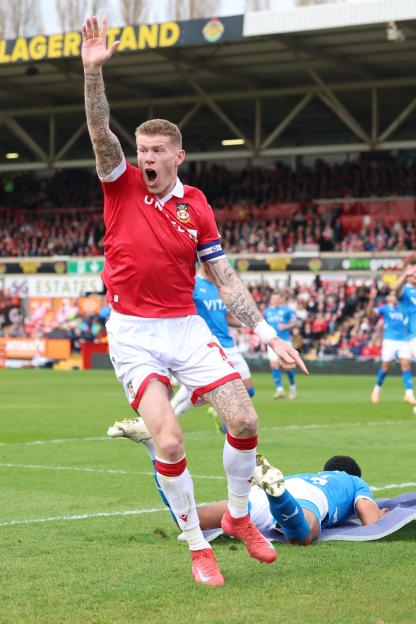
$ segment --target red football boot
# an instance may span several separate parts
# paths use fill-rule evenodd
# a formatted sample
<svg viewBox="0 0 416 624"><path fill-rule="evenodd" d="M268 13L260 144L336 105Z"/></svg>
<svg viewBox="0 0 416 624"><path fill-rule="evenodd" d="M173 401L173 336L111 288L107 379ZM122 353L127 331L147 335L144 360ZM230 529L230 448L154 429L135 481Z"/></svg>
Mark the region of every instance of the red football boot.
<svg viewBox="0 0 416 624"><path fill-rule="evenodd" d="M202 550L191 551L192 563L192 573L196 583L211 586L220 586L224 585L224 579L218 567L212 548L200 549Z"/></svg>
<svg viewBox="0 0 416 624"><path fill-rule="evenodd" d="M251 520L248 515L241 518L233 518L227 509L222 518L221 525L225 533L240 540L245 544L248 551L251 556L264 563L271 563L276 560L277 556L276 550L270 542L264 537Z"/></svg>

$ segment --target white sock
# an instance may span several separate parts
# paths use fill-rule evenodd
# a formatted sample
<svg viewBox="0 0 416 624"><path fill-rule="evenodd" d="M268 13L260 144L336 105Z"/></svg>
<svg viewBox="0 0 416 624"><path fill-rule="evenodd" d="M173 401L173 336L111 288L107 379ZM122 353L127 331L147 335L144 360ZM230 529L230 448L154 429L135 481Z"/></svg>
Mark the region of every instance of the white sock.
<svg viewBox="0 0 416 624"><path fill-rule="evenodd" d="M223 452L223 462L228 481L228 506L231 516L235 518L239 518L248 514L248 500L256 463L256 448L248 450L241 450L234 447L226 439Z"/></svg>
<svg viewBox="0 0 416 624"><path fill-rule="evenodd" d="M143 440L142 442L146 449L151 460L154 461L156 458L156 449L152 438L148 438L150 439Z"/></svg>
<svg viewBox="0 0 416 624"><path fill-rule="evenodd" d="M192 407L193 405L191 400L190 397L187 397L174 408L175 415L178 417L179 416L186 411Z"/></svg>
<svg viewBox="0 0 416 624"><path fill-rule="evenodd" d="M173 398L172 397L171 404L172 408L175 409L177 405L187 398L189 394L188 389L183 385L181 385L179 389Z"/></svg>
<svg viewBox="0 0 416 624"><path fill-rule="evenodd" d="M187 468L184 469L182 473L176 476L168 476L164 475L159 472L159 467L157 462L171 463L157 458L156 463L157 477L160 485L169 503L170 507L176 518L179 526L183 532L187 540L190 550L199 550L210 547L205 539L199 525L199 521L194 496L193 484L191 476Z"/></svg>

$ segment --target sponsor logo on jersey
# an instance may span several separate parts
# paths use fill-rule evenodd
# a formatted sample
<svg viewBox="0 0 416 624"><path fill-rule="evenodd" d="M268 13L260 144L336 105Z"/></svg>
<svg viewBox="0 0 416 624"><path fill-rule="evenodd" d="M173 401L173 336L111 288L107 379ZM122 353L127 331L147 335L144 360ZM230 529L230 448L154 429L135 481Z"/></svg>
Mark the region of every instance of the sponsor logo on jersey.
<svg viewBox="0 0 416 624"><path fill-rule="evenodd" d="M176 203L177 213L176 211L176 216L179 221L183 223L187 223L190 221L189 206L188 204L184 203Z"/></svg>

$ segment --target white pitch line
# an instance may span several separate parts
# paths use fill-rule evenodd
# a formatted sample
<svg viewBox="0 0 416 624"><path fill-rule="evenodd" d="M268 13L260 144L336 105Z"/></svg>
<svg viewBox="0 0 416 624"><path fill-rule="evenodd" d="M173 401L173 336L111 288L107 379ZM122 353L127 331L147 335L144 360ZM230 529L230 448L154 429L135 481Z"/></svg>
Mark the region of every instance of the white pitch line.
<svg viewBox="0 0 416 624"><path fill-rule="evenodd" d="M284 431L297 430L324 429L341 427L352 427L393 426L410 424L411 425L416 425L416 419L410 419L408 420L391 420L381 421L359 422L345 422L321 424L292 425L265 427L260 427L260 433L263 431ZM112 439L107 436L95 436L95 437L51 439L27 441L25 442L4 442L0 443L0 447L3 447L15 445L36 446L51 444L60 444L81 442L108 441ZM185 436L200 435L217 435L215 431L201 430L185 432Z"/></svg>
<svg viewBox="0 0 416 624"><path fill-rule="evenodd" d="M58 471L80 472L93 473L100 473L122 475L154 476L154 472L136 471L130 471L117 469L103 468L103 469L87 467L57 466L33 464L3 463L0 463L0 468L34 469ZM405 487L416 487L416 482L406 482L399 484L389 484L381 486L370 486L372 491L380 491L392 489L401 489ZM198 475L192 474L193 479L218 480L225 480L226 476L202 475Z"/></svg>
<svg viewBox="0 0 416 624"><path fill-rule="evenodd" d="M9 446L16 445L35 446L49 444L60 444L82 442L110 440L110 438L106 436L98 436L94 437L72 438L37 440L22 442L5 442L0 443L0 447L4 447Z"/></svg>
<svg viewBox="0 0 416 624"><path fill-rule="evenodd" d="M84 514L65 516L58 516L42 518L38 518L23 520L13 520L0 523L0 527L31 524L58 521L71 521L102 517L127 516L135 516L147 513L153 513L167 511L167 507L162 508L146 509L109 512L99 512L88 514Z"/></svg>
<svg viewBox="0 0 416 624"><path fill-rule="evenodd" d="M0 468L34 469L58 471L83 472L90 473L98 473L113 474L130 475L153 476L154 472L136 471L130 471L117 469L103 468L103 469L87 467L59 466L32 464L8 463L0 463ZM226 476L200 475L196 475L192 475L194 479L225 480Z"/></svg>
<svg viewBox="0 0 416 624"><path fill-rule="evenodd" d="M414 487L416 486L416 482L409 482L405 483L397 484L392 484L381 486L370 486L371 490L374 491L380 491L392 489L400 489L406 487Z"/></svg>
<svg viewBox="0 0 416 624"><path fill-rule="evenodd" d="M49 517L6 521L0 523L0 527L6 527L10 526L34 524L39 523L82 520L86 519L107 517L136 516L144 514L163 512L168 511L167 507L157 508L133 510L106 512L99 512L87 514L56 516ZM404 487L411 487L416 486L416 482L407 482L409 483L395 484L390 484L382 486L370 486L373 491L379 491L391 489L400 489ZM206 505L210 503L205 502L200 504L200 506Z"/></svg>

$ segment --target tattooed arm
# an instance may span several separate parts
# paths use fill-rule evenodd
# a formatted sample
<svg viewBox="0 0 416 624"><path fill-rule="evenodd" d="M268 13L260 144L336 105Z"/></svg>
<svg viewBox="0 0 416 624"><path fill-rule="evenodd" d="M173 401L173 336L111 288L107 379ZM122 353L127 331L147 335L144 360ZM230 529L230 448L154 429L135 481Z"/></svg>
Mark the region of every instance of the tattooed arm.
<svg viewBox="0 0 416 624"><path fill-rule="evenodd" d="M221 297L232 314L238 318L243 323L251 329L254 329L263 319L263 318L249 292L228 262L224 256L217 260L209 261L204 263L204 268L207 273L218 289Z"/></svg>
<svg viewBox="0 0 416 624"><path fill-rule="evenodd" d="M230 265L225 257L221 257L216 260L208 261L204 263L204 268L210 279L214 282L218 289L221 297L230 311L243 323L259 335L259 325L267 325L257 307L249 292ZM287 343L274 335L273 337L268 337L266 341L279 357L282 368L293 368L297 365L301 368L304 373L308 374L306 367L296 350Z"/></svg>
<svg viewBox="0 0 416 624"><path fill-rule="evenodd" d="M100 30L96 16L91 19L88 18L82 27L83 42L82 47L82 59L84 68L85 84L85 105L88 128L96 159L98 173L102 178L109 174L120 164L124 157L119 140L109 128L109 107L106 97L102 69L103 64L109 60L120 42L114 42L107 50L106 41L107 22L106 18L102 18Z"/></svg>

